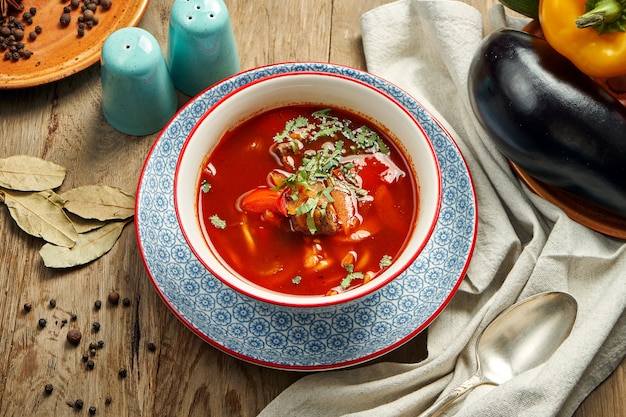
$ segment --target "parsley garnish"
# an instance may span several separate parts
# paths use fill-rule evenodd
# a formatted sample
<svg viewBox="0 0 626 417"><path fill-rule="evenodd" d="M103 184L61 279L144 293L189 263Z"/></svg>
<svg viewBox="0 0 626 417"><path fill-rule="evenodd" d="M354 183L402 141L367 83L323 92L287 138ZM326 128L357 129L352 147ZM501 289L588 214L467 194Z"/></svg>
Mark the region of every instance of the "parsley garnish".
<svg viewBox="0 0 626 417"><path fill-rule="evenodd" d="M309 197L302 206L298 207L296 215L307 215L306 222L309 230L313 235L317 230L315 223L315 211L319 210L323 216L327 202L334 202L330 194L334 187L351 192L359 198L368 195L367 191L360 187L360 182L358 176L358 169L353 163L342 159L347 150L344 146L346 139L349 143L349 149L356 149L369 153L389 153L389 149L375 131L364 125L352 130L350 120L339 118L331 114L332 109L327 108L313 112L310 119L302 115L288 121L285 125L283 131L274 136L274 142L279 143L289 143L293 150L302 149L302 142L312 142L319 139L332 140L326 142L317 150L305 150L301 164L296 171L287 178L277 189L289 187L294 191L290 196L294 201L298 199L299 189L309 190L317 184L323 184L325 189L314 197Z"/></svg>
<svg viewBox="0 0 626 417"><path fill-rule="evenodd" d="M380 268L384 268L391 265L392 261L392 260L391 256L387 255L384 255L381 259L379 263Z"/></svg>
<svg viewBox="0 0 626 417"><path fill-rule="evenodd" d="M209 192L211 188L211 185L206 179L202 181L201 186L200 188L203 193L207 193Z"/></svg>
<svg viewBox="0 0 626 417"><path fill-rule="evenodd" d="M292 279L292 283L296 285L297 285L301 282L302 278L302 277L298 275L298 276L293 277Z"/></svg>
<svg viewBox="0 0 626 417"><path fill-rule="evenodd" d="M213 226L219 229L224 229L226 226L226 222L222 219L216 214L214 215L213 215L209 218Z"/></svg>
<svg viewBox="0 0 626 417"><path fill-rule="evenodd" d="M354 272L354 265L352 264L345 264L344 267L348 273L342 280L340 284L341 288L345 290L349 287L354 279L362 279L364 278L364 274L360 272Z"/></svg>

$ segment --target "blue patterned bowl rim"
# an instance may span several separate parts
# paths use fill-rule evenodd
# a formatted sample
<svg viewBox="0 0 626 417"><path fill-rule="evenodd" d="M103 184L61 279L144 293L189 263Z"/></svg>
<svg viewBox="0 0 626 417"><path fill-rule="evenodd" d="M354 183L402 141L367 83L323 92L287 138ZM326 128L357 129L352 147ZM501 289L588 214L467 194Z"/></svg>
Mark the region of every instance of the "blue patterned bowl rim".
<svg viewBox="0 0 626 417"><path fill-rule="evenodd" d="M335 369L362 363L380 356L406 343L426 328L448 304L464 277L475 246L477 223L476 197L470 173L462 155L450 134L418 101L396 86L381 78L360 70L335 64L308 62L276 64L252 69L233 76L205 90L182 107L164 128L147 156L137 187L135 226L139 248L150 279L160 297L180 321L201 338L221 351L246 361L273 368L305 371ZM173 201L174 174L180 151L188 135L208 108L239 87L279 73L317 71L353 78L381 90L399 102L418 120L436 152L442 175L442 199L440 213L430 239L412 265L393 281L368 296L339 305L305 308L269 304L236 292L211 274L194 256L179 228Z"/></svg>

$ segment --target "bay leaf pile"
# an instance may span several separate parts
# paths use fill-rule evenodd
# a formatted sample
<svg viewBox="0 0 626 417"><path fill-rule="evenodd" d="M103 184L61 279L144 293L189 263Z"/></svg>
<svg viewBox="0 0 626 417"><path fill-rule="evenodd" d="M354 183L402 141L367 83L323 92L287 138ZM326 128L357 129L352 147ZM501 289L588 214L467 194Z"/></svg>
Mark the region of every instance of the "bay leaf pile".
<svg viewBox="0 0 626 417"><path fill-rule="evenodd" d="M24 155L16 155L0 160L0 201L6 205L11 216L19 227L28 234L42 239L46 242L39 252L46 267L55 268L67 268L86 264L104 255L114 246L126 225L131 222L134 215L135 197L118 188L104 185L89 185L79 187L57 194L54 190L60 187L65 179L66 167L36 157Z"/></svg>

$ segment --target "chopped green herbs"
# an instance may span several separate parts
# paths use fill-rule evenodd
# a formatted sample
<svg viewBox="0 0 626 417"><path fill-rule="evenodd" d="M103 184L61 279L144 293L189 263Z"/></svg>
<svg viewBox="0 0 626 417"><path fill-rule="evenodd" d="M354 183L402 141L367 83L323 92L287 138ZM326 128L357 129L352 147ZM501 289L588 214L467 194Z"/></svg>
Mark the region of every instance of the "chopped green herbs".
<svg viewBox="0 0 626 417"><path fill-rule="evenodd" d="M209 219L212 225L217 228L220 229L224 229L226 226L226 222L217 215L212 215Z"/></svg>
<svg viewBox="0 0 626 417"><path fill-rule="evenodd" d="M380 268L384 268L391 265L392 261L392 260L391 256L387 255L384 255L381 259L379 263Z"/></svg>
<svg viewBox="0 0 626 417"><path fill-rule="evenodd" d="M352 264L346 264L348 265L344 265L344 267L348 273L342 280L340 284L341 288L345 290L349 287L354 279L362 279L364 278L364 274L360 272L354 272L354 265Z"/></svg>
<svg viewBox="0 0 626 417"><path fill-rule="evenodd" d="M302 279L302 277L298 275L298 276L293 277L292 279L292 283L296 285L300 284L300 283Z"/></svg>
<svg viewBox="0 0 626 417"><path fill-rule="evenodd" d="M201 184L200 189L203 193L207 193L209 192L211 188L211 184L208 181L204 180L203 180Z"/></svg>
<svg viewBox="0 0 626 417"><path fill-rule="evenodd" d="M288 121L285 125L283 131L274 136L274 142L279 143L288 143L293 150L302 149L303 142L312 142L322 139L328 140L317 150L305 150L301 165L277 189L288 187L295 191L290 196L297 200L298 188L303 187L306 191L312 188L317 184L323 184L326 188L315 197L311 197L298 210L298 215L307 214L307 228L313 235L317 230L314 219L315 211L319 210L323 212L326 204L334 201L330 195L333 188L348 190L358 198L366 196L368 191L361 188L359 178L359 169L354 163L342 157L346 154L345 142L349 141L349 149L355 149L368 153L375 153L380 152L388 154L389 150L377 133L365 125L352 129L350 120L337 118L331 114L332 110L327 108L312 113L310 118L301 115Z"/></svg>

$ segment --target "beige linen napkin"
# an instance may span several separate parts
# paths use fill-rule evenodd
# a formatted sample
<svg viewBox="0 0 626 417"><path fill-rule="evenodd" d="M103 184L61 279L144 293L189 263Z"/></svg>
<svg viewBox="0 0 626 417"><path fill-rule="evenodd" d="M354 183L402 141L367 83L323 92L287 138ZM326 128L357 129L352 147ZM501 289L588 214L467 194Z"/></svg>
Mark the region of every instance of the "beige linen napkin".
<svg viewBox="0 0 626 417"><path fill-rule="evenodd" d="M560 290L573 295L579 303L578 319L572 334L546 364L523 374L502 385L478 387L443 413L449 416L570 416L589 393L614 370L626 353L626 245L624 241L604 236L572 221L559 209L530 192L512 173L507 163L475 120L469 104L466 80L470 61L483 35L483 16L470 6L455 1L401 0L370 11L360 19L368 71L387 79L412 95L447 125L467 160L477 191L479 220L477 244L467 275L452 301L428 329L428 359L415 364L381 363L352 369L319 373L304 377L287 389L263 410L261 417L299 416L417 416L437 399L469 378L476 368L475 343L482 330L501 310L530 295L549 290ZM500 7L493 16L503 24L517 26L520 22L506 18Z"/></svg>

